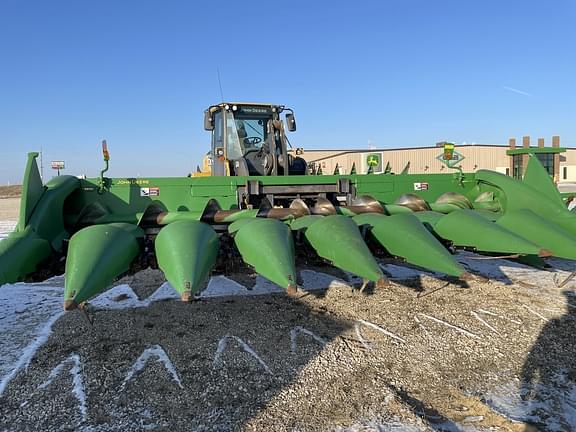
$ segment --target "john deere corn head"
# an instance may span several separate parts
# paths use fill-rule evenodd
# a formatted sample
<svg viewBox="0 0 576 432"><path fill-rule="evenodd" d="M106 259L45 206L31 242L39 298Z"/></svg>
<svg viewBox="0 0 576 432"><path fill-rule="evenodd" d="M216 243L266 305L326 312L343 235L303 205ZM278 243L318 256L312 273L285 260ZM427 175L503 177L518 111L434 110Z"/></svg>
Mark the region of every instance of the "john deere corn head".
<svg viewBox="0 0 576 432"><path fill-rule="evenodd" d="M383 252L419 267L464 279L470 276L451 254L459 247L490 255L520 258L531 264L543 263L541 257L554 256L576 260L576 218L566 209L554 184L537 159L531 156L522 182L492 171L480 170L472 174L391 174L310 175L306 161L287 152L288 143L280 114L285 111L287 128L292 132L296 126L293 111L278 105L225 103L209 107L205 114L205 128L212 133L212 146L205 162L205 170L184 178L109 178L104 175L108 167L108 152L104 144L105 168L96 179L59 176L42 185L36 162L37 153L28 154L19 222L15 231L0 244L0 285L30 278L43 279L65 267L65 310L75 309L107 288L119 275L148 266L160 268L183 300L189 300L201 290L217 263L240 257L257 272L293 294L297 290L296 251L307 250L336 267L382 287L387 281L372 252Z"/></svg>

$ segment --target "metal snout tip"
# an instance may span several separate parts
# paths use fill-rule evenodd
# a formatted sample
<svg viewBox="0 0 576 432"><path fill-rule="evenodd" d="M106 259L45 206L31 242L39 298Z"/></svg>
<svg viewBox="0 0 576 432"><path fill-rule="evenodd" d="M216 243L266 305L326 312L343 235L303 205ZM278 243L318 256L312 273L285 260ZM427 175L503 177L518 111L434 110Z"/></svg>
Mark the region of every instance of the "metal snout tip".
<svg viewBox="0 0 576 432"><path fill-rule="evenodd" d="M468 272L463 272L457 277L462 281L471 281L475 279L474 275Z"/></svg>
<svg viewBox="0 0 576 432"><path fill-rule="evenodd" d="M186 302L190 302L192 299L192 292L190 291L183 291L181 295L181 301Z"/></svg>
<svg viewBox="0 0 576 432"><path fill-rule="evenodd" d="M551 251L546 249L541 249L538 254L539 257L550 257L554 255L555 254Z"/></svg>
<svg viewBox="0 0 576 432"><path fill-rule="evenodd" d="M288 296L293 297L297 295L298 293L298 288L296 284L289 284L286 289L286 292Z"/></svg>
<svg viewBox="0 0 576 432"><path fill-rule="evenodd" d="M390 282L388 278L384 277L381 277L375 284L375 288L380 289L386 288L390 286Z"/></svg>
<svg viewBox="0 0 576 432"><path fill-rule="evenodd" d="M70 311L75 309L78 308L78 304L73 300L65 300L64 303L63 307L65 311Z"/></svg>

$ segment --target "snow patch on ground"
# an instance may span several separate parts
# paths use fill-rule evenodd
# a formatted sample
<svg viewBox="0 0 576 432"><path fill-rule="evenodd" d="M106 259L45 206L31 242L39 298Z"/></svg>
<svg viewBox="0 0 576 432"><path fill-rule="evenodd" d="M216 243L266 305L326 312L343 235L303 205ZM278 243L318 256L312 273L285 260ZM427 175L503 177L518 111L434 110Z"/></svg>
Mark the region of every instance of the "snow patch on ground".
<svg viewBox="0 0 576 432"><path fill-rule="evenodd" d="M576 430L576 385L570 371L559 371L546 383L535 383L529 388L518 381L514 381L498 388L484 397L491 408L514 421L521 421L533 423L546 430L555 431Z"/></svg>
<svg viewBox="0 0 576 432"><path fill-rule="evenodd" d="M98 309L108 309L112 310L119 309L125 309L129 308L142 307L144 302L139 299L130 286L123 284L122 285L118 285L104 292L90 301L90 304Z"/></svg>
<svg viewBox="0 0 576 432"><path fill-rule="evenodd" d="M397 421L384 422L372 421L363 421L345 428L340 427L335 429L335 432L421 432L423 429L419 427L407 424Z"/></svg>
<svg viewBox="0 0 576 432"><path fill-rule="evenodd" d="M62 314L63 277L59 276L40 283L29 283L7 284L0 287L0 396L12 379L21 371L26 369L37 350L48 340L53 325ZM485 397L491 407L512 420L535 422L551 430L576 430L576 386L568 372L559 372L551 382L534 384L529 392L517 380L496 389ZM574 262L558 259L547 260L556 269L540 270L502 259L489 260L477 259L478 255L466 252L456 254L456 259L473 272L507 284L517 285L532 292L535 296L544 297L558 304L576 308L576 298L565 300L557 286L558 281L564 281L576 268ZM168 283L164 283L148 298L141 300L128 285L117 285L91 301L92 306L103 309L118 309L146 307L154 302L179 299L179 295ZM258 295L285 292L282 288L258 275L254 288L250 289L224 276L213 276L199 297L204 298L243 295ZM327 274L310 270L302 270L300 274L304 290L324 289L336 286L349 286L349 282L361 282L359 278L349 275L348 282ZM126 383L144 368L149 359L154 356L165 365L177 384L181 386L177 373L165 352L158 346L153 346L145 351L135 363L126 378ZM85 401L82 390L81 364L71 356L53 370L45 385L49 384L67 363L72 362L73 391L78 400L81 413L85 415ZM221 356L230 341L254 357L267 373L272 373L269 368L245 342L233 336L228 336L220 340L214 361L216 367L221 366ZM395 264L382 264L382 268L394 279L400 280L419 277L425 274L434 277L438 275ZM420 430L416 427L394 422L370 422L356 425L343 430L381 430ZM0 221L0 240L7 237L16 225L16 221ZM297 334L303 333L321 342L320 338L303 328L294 328L292 338L292 346L295 350ZM478 310L473 317L481 322L488 315L506 319L488 311ZM451 327L456 331L467 331L463 329ZM434 317L424 316L430 320Z"/></svg>
<svg viewBox="0 0 576 432"><path fill-rule="evenodd" d="M411 424L407 424L401 421L393 420L385 421L365 420L345 428L340 427L335 429L335 432L419 432L431 430L442 432L478 432L487 430L485 429L479 429L475 427L451 422L434 423L427 426L423 426L423 422L419 422L418 425Z"/></svg>
<svg viewBox="0 0 576 432"><path fill-rule="evenodd" d="M261 295L275 293L284 293L286 290L261 276L257 275L255 286L249 289L242 285L223 276L214 276L211 278L207 288L201 293L200 298L205 298L225 296L246 295ZM347 282L327 274L310 270L302 270L300 274L302 281L301 288L307 291L328 289L329 288L343 285L348 286Z"/></svg>
<svg viewBox="0 0 576 432"><path fill-rule="evenodd" d="M418 278L423 275L434 276L442 275L439 273L435 273L427 272L408 267L401 266L393 264L384 264L386 265L381 265L382 269L388 274L390 275L390 279L395 280L402 280Z"/></svg>
<svg viewBox="0 0 576 432"><path fill-rule="evenodd" d="M140 300L129 285L118 285L106 291L90 301L90 304L98 309L111 309L116 310L120 309L149 307L153 302L178 299L181 298L167 281L159 287L150 297ZM286 292L281 287L258 275L255 286L250 289L239 283L221 275L217 275L210 278L207 288L201 292L199 298L213 298L227 296L252 296ZM321 290L340 285L348 286L346 282L327 274L308 270L301 270L301 276L303 281L302 288L306 290Z"/></svg>
<svg viewBox="0 0 576 432"><path fill-rule="evenodd" d="M228 341L236 341L239 346L247 353L251 355L264 369L264 370L270 374L274 374L269 367L262 359L252 348L252 347L240 338L236 336L231 335L227 335L220 339L215 356L213 362L213 368L219 368L223 365L222 356L228 345Z"/></svg>
<svg viewBox="0 0 576 432"><path fill-rule="evenodd" d="M53 286L41 284L30 284L19 283L0 286L0 394L2 394L6 386L20 370L25 369L36 352L49 338L53 324L62 314L62 302L63 290L61 286Z"/></svg>
<svg viewBox="0 0 576 432"><path fill-rule="evenodd" d="M22 370L26 369L37 350L47 341L52 331L52 326L63 313L62 307L64 276L57 276L40 283L27 283L7 284L0 286L0 370L0 396L12 379ZM96 297L90 303L94 308L114 310L149 307L153 302L179 299L179 295L168 283L164 283L148 298L140 300L130 286L124 284L115 286ZM223 276L215 276L210 279L207 289L201 293L200 298L209 298L240 295L259 295L285 292L282 288L258 275L254 288L250 289ZM302 270L303 289L310 290L324 289L347 283L330 275L309 270ZM157 354L154 350L151 354Z"/></svg>
<svg viewBox="0 0 576 432"><path fill-rule="evenodd" d="M311 331L301 326L297 326L292 329L290 333L291 343L291 351L295 354L297 347L297 338L300 333L307 335L311 337L321 345L323 346L327 344L327 341L322 338Z"/></svg>
<svg viewBox="0 0 576 432"><path fill-rule="evenodd" d="M380 263L380 268L384 271L386 276L391 280L397 280L399 281L419 278L424 275L435 277L443 276L439 273L429 272L410 267L400 265L385 263ZM355 285L363 283L362 278L357 276L350 272L346 272L346 277L348 281L348 284L353 284Z"/></svg>
<svg viewBox="0 0 576 432"><path fill-rule="evenodd" d="M303 270L299 273L302 279L302 288L307 291L328 289L338 287L347 287L350 285L345 281L335 277L328 274L314 271L310 270Z"/></svg>
<svg viewBox="0 0 576 432"><path fill-rule="evenodd" d="M115 310L137 308L148 307L154 302L170 300L178 300L181 298L168 282L161 285L153 294L148 297L141 300L138 297L130 286L125 284L118 285L111 288L89 301L90 305L98 309L104 309ZM226 292L223 288L222 292Z"/></svg>
<svg viewBox="0 0 576 432"><path fill-rule="evenodd" d="M18 221L0 221L0 240L1 240L5 238L15 229L17 222Z"/></svg>
<svg viewBox="0 0 576 432"><path fill-rule="evenodd" d="M219 275L211 278L206 289L200 294L200 298L208 298L226 296L233 296L256 295L275 293L284 291L280 287L258 275L256 279L256 284L252 289L248 289L243 285L224 276Z"/></svg>
<svg viewBox="0 0 576 432"><path fill-rule="evenodd" d="M576 266L574 262L569 261L556 258L550 262L553 268L541 270L508 260L500 259L484 259L485 257L469 252L461 251L456 256L457 260L471 271L501 282L507 284L520 284L525 283L542 286L555 286L556 281L561 281L568 277L572 271L576 271Z"/></svg>
<svg viewBox="0 0 576 432"><path fill-rule="evenodd" d="M82 374L82 364L78 354L73 353L66 359L59 364L51 371L47 380L39 386L39 389L46 389L62 371L64 367L67 363L72 363L72 365L69 372L73 380L73 387L72 392L78 401L79 409L83 420L85 420L87 416L87 409L86 394Z"/></svg>
<svg viewBox="0 0 576 432"><path fill-rule="evenodd" d="M49 338L52 326L62 314L63 277L55 277L38 284L31 284L21 283L0 285L0 396L4 391L7 385L21 370L26 369L35 353ZM0 241L7 236L16 226L17 221L0 221Z"/></svg>
<svg viewBox="0 0 576 432"><path fill-rule="evenodd" d="M131 367L125 379L122 384L122 390L128 382L134 378L134 376L141 372L152 357L156 357L156 361L162 363L173 379L180 388L183 388L181 381L174 365L162 347L158 345L154 345L144 351Z"/></svg>

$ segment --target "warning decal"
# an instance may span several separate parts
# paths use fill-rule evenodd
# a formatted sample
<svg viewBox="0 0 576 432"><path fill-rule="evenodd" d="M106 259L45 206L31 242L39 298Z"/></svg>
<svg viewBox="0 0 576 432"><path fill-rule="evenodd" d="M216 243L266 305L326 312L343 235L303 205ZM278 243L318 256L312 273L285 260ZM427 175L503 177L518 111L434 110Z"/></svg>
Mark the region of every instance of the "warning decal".
<svg viewBox="0 0 576 432"><path fill-rule="evenodd" d="M413 184L414 188L414 191L417 191L428 190L429 186L430 185L426 182L418 182Z"/></svg>
<svg viewBox="0 0 576 432"><path fill-rule="evenodd" d="M140 188L140 196L144 197L148 197L159 196L160 194L160 188L158 187L151 187L149 188Z"/></svg>

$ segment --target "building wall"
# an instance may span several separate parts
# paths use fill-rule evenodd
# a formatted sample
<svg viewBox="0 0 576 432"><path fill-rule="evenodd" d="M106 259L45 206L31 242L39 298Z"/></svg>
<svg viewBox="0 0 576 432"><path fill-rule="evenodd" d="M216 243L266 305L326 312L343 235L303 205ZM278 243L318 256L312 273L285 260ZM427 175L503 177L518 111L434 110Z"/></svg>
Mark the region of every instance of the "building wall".
<svg viewBox="0 0 576 432"><path fill-rule="evenodd" d="M323 174L332 174L337 163L341 174L349 174L354 163L357 173L366 173L368 169L367 156L371 154L379 154L382 162L381 166L382 171L389 161L393 172L400 173L410 161L409 173L444 173L452 171L436 158L443 153L442 147L430 147L387 149L305 150L301 156L309 163L314 163L322 167ZM488 169L510 175L510 163L511 157L505 153L510 147L506 145L457 145L455 150L464 156L461 166L465 172L473 172L479 169ZM576 182L576 149L568 148L565 153L560 154L559 182Z"/></svg>
<svg viewBox="0 0 576 432"><path fill-rule="evenodd" d="M571 148L567 148L565 153L560 154L560 163L559 182L576 182L576 149ZM563 169L566 168L566 170Z"/></svg>

